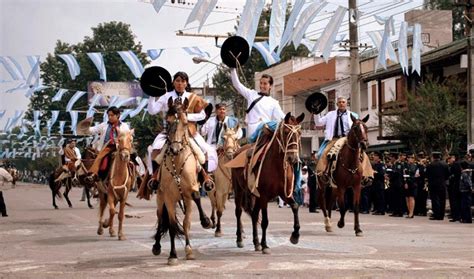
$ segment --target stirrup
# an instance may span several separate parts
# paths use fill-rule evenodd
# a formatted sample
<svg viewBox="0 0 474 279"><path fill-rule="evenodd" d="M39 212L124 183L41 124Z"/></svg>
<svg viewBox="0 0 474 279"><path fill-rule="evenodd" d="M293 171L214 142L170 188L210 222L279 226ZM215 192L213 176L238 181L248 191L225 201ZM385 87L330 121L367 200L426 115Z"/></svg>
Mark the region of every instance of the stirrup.
<svg viewBox="0 0 474 279"><path fill-rule="evenodd" d="M147 186L151 191L155 190L157 191L160 185L159 181L157 179L153 178L152 178L147 182Z"/></svg>
<svg viewBox="0 0 474 279"><path fill-rule="evenodd" d="M213 180L211 179L207 180L206 179L203 183L203 184L205 191L211 191L215 188L215 184Z"/></svg>

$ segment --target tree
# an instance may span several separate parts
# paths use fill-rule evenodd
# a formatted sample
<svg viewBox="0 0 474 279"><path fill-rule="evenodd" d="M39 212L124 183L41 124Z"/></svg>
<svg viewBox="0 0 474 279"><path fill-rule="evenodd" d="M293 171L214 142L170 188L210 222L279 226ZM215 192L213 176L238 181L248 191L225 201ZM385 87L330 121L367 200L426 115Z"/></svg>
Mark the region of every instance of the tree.
<svg viewBox="0 0 474 279"><path fill-rule="evenodd" d="M223 101L228 102L232 105L235 116L241 118L245 115L245 110L247 106L244 98L236 92L231 83L228 71L228 69L219 68L213 75L213 83L218 92L217 94ZM255 72L264 71L267 67L264 60L256 49L253 49L249 60L242 68L244 78L241 78L241 82L248 88L255 88L254 77ZM308 56L309 52L305 46L301 45L296 49L292 46L288 46L284 48L281 54L281 63L289 60L294 56ZM267 6L262 13L258 27L256 36L264 36L268 34L269 30L269 26L271 11L271 7ZM289 15L289 11L292 11L290 6L287 11L287 18Z"/></svg>
<svg viewBox="0 0 474 279"><path fill-rule="evenodd" d="M428 153L434 150L440 150L446 155L452 152L457 152L464 148L460 148L466 137L466 111L465 106L461 105L458 98L465 89L461 83L456 80L449 79L441 83L428 77L414 92L407 92L408 111L398 111L397 116L387 120L386 125L389 130L391 135L399 137L413 150L422 150Z"/></svg>
<svg viewBox="0 0 474 279"><path fill-rule="evenodd" d="M424 5L426 9L437 10L451 10L453 18L452 26L453 36L453 40L458 40L466 37L465 31L466 25L466 20L464 17L464 6L456 5L453 0L430 0Z"/></svg>

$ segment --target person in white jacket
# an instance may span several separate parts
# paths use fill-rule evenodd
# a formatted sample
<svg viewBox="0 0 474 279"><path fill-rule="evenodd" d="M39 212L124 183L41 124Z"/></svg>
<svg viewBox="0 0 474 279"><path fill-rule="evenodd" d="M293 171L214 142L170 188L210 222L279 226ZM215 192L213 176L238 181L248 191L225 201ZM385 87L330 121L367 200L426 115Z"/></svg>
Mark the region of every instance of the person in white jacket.
<svg viewBox="0 0 474 279"><path fill-rule="evenodd" d="M89 128L89 133L93 135L99 134L99 139L97 143L97 148L99 152L93 164L89 170L89 179L96 180L98 179L98 173L101 166L102 161L107 155L116 150L116 141L121 132L126 132L130 130L129 125L120 121L120 111L117 107L113 106L107 109L108 121Z"/></svg>
<svg viewBox="0 0 474 279"><path fill-rule="evenodd" d="M235 117L228 116L226 115L227 111L227 105L224 103L220 103L216 105L216 115L209 118L206 122L201 128L201 134L206 137L207 143L215 149L217 150L223 145L224 127L224 123L228 128L233 128L237 126L239 122ZM242 128L241 130L240 126L236 133L237 139L241 139L243 135Z"/></svg>
<svg viewBox="0 0 474 279"><path fill-rule="evenodd" d="M278 101L271 97L271 91L273 84L273 78L269 75L265 74L261 77L259 86L260 92L246 87L239 80L236 69L232 67L231 72L231 77L232 83L237 92L243 96L247 101L248 106L246 112L245 122L247 125L247 131L246 135L249 139L257 129L261 123L272 121L280 121L286 116L282 110Z"/></svg>

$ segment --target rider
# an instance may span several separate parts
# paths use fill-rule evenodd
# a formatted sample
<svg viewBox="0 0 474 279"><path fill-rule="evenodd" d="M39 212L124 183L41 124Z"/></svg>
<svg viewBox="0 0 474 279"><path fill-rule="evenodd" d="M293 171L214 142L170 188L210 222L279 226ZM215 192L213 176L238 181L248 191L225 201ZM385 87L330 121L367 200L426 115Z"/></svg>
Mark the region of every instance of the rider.
<svg viewBox="0 0 474 279"><path fill-rule="evenodd" d="M99 170L105 170L107 166L108 160L102 160L105 158L112 152L116 150L116 141L121 132L126 132L130 130L129 125L120 121L120 112L119 108L113 106L107 109L108 121L102 123L92 127L89 127L89 132L94 135L99 133L99 139L96 146L99 151L98 155L95 159L93 164L89 170L88 180L98 180L98 174Z"/></svg>
<svg viewBox="0 0 474 279"><path fill-rule="evenodd" d="M214 171L217 167L217 154L215 150L207 144L201 135L197 131L196 122L205 119L206 115L204 109L207 104L205 100L193 93L190 93L191 89L188 75L184 72L177 72L174 76L172 81L174 90L167 93L158 98L156 97L150 97L148 100L148 111L150 115L154 115L160 112L166 113L168 110L168 99L171 97L174 102L177 99L182 101L186 98L188 99L189 103L187 110L187 118L189 122L189 132L203 152L207 154L208 163L207 169L208 173ZM153 175L151 179L153 188L158 188L158 167L153 174L152 160L157 157L166 142L167 136L166 131L164 128L161 133L157 135L152 145L148 150L147 163L148 173ZM211 178L207 173L204 167L201 167L200 173L203 179L203 184L206 190L210 190L215 186Z"/></svg>
<svg viewBox="0 0 474 279"><path fill-rule="evenodd" d="M226 109L227 105L224 103L220 103L216 105L216 115L209 118L205 124L201 128L201 134L207 138L207 143L215 149L219 150L223 144L223 137L224 133L223 124L226 124L227 127L232 128L238 126L238 119L226 115ZM243 134L240 126L236 132L237 139L241 139Z"/></svg>
<svg viewBox="0 0 474 279"><path fill-rule="evenodd" d="M70 172L73 177L75 172L76 171L80 164L81 160L81 154L77 146L76 145L76 140L74 139L70 139L68 144L63 148L65 149L60 150L60 154L62 152L64 156L64 160L63 171L60 176L56 179L55 180L56 183L66 177L68 172Z"/></svg>
<svg viewBox="0 0 474 279"><path fill-rule="evenodd" d="M353 123L351 117L351 113L355 118L359 118L357 114L347 109L347 100L344 96L337 97L337 110L329 111L325 116L321 117L319 114L314 116L314 122L318 128L325 128L325 139L321 145L317 156L319 161L318 162L316 172L318 176L322 175L327 176L330 170L334 158L327 158L327 155L331 148L336 142L339 139L347 136ZM370 168L370 162L367 155L364 152L364 168L368 165ZM373 177L374 176L370 174L366 176Z"/></svg>

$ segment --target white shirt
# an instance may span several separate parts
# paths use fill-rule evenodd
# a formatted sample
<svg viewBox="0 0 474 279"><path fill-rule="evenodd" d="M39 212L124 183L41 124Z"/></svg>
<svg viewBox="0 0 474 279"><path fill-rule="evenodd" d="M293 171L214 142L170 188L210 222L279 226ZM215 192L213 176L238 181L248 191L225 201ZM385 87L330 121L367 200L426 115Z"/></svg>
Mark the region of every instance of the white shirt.
<svg viewBox="0 0 474 279"><path fill-rule="evenodd" d="M217 124L217 117L215 116L211 116L201 128L201 133L202 135L207 137L206 142L211 145L216 146L220 143L218 142L214 142L216 141L216 137L215 133ZM239 128L236 134L237 134L237 139L241 139L243 134L242 130L239 126ZM227 116L225 116L223 123L225 123L229 128L229 121L231 118ZM224 134L224 127L222 127L220 131L219 139L220 138L222 138Z"/></svg>
<svg viewBox="0 0 474 279"><path fill-rule="evenodd" d="M264 122L273 121L281 121L285 116L280 106L279 102L275 99L269 96L264 96L252 109L246 116L245 121L248 126L247 137L250 137L256 129L260 123ZM235 67L234 69L231 69L231 75L232 83L234 87L247 101L248 108L254 100L260 97L257 91L249 89L242 84L239 80L237 74Z"/></svg>
<svg viewBox="0 0 474 279"><path fill-rule="evenodd" d="M74 147L73 149L75 153L77 159L80 160L81 160L82 157L81 156L80 149L79 151L78 147ZM69 162L70 160L69 158L65 157L65 162Z"/></svg>
<svg viewBox="0 0 474 279"><path fill-rule="evenodd" d="M94 147L99 151L101 151L104 147L104 143L105 137L108 127L108 122L104 122L89 128L89 132L93 135L99 134L99 138L98 141L93 143ZM129 125L125 123L121 122L120 126L119 128L120 132L126 132L130 130Z"/></svg>
<svg viewBox="0 0 474 279"><path fill-rule="evenodd" d="M318 115L314 115L314 121L317 126L325 126L325 138L326 140L330 140L333 138L335 129L335 125L337 117L337 111L339 110L335 110L328 112L325 116L321 117ZM348 124L348 126L344 125L344 132L346 136L349 131L351 126L352 126L352 120L350 116L352 112L348 110L346 110L346 115L345 113L343 117L347 117L347 121L343 121L343 122Z"/></svg>
<svg viewBox="0 0 474 279"><path fill-rule="evenodd" d="M158 114L160 112L166 113L168 110L168 101L171 96L173 102L178 96L175 90L172 91L168 92L160 97L159 98L155 97L149 97L147 109L149 114L152 115ZM205 119L206 115L204 109L199 113L188 113L186 118L190 121L196 122ZM184 91L181 97L182 99L187 98L189 102L191 93Z"/></svg>

